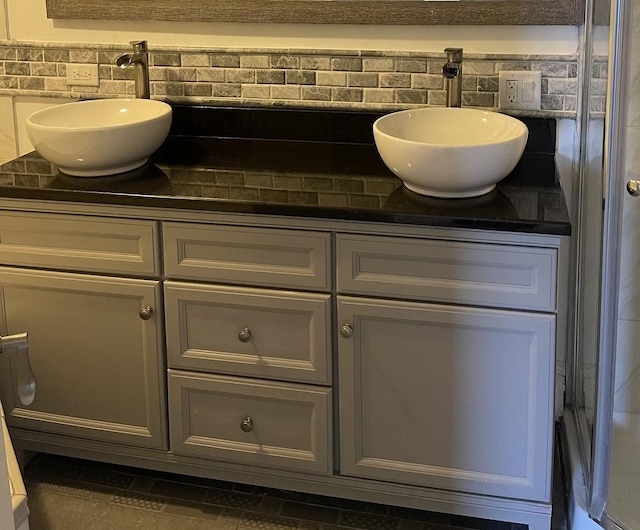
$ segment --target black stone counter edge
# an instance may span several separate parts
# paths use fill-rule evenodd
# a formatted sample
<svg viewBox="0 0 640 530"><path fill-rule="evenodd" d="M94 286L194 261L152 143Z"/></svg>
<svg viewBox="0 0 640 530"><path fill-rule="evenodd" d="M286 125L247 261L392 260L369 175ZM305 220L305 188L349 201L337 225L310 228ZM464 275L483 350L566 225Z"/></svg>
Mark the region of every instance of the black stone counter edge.
<svg viewBox="0 0 640 530"><path fill-rule="evenodd" d="M403 213L399 212L346 208L334 208L317 206L291 205L182 197L156 196L137 194L25 188L0 187L0 198L7 198L118 206L191 210L200 211L293 217L362 222L388 223L430 227L502 231L548 235L567 236L571 234L571 224L566 222L524 220L475 218L438 215Z"/></svg>

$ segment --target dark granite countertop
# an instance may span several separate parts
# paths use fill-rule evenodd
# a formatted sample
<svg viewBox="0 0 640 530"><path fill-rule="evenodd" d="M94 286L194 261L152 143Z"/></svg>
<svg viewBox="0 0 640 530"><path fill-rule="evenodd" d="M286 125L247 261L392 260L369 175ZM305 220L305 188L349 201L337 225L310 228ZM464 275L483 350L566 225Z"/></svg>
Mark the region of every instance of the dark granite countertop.
<svg viewBox="0 0 640 530"><path fill-rule="evenodd" d="M303 217L560 235L569 235L571 229L565 201L557 177L555 163L555 120L539 118L523 119L530 131L528 144L521 161L511 174L500 182L495 190L481 197L462 199L439 199L422 196L409 191L384 165L376 150L371 129L377 113L272 108L262 109L175 106L171 134L147 166L125 174L94 178L77 178L58 173L57 168L33 152L0 166L0 197L86 203Z"/></svg>

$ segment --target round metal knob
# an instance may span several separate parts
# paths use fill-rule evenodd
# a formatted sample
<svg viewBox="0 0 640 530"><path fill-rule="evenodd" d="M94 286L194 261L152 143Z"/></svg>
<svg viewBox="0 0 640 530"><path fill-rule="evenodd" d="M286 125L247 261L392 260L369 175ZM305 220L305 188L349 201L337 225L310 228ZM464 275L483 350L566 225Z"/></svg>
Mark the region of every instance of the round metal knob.
<svg viewBox="0 0 640 530"><path fill-rule="evenodd" d="M635 197L636 197L640 195L640 182L639 180L631 179L633 180L629 180L626 187L629 194Z"/></svg>
<svg viewBox="0 0 640 530"><path fill-rule="evenodd" d="M246 343L250 341L252 336L251 332L249 328L245 328L238 333L238 338L240 342Z"/></svg>
<svg viewBox="0 0 640 530"><path fill-rule="evenodd" d="M240 427L242 431L247 433L252 431L254 426L253 420L249 417L247 417L241 422Z"/></svg>
<svg viewBox="0 0 640 530"><path fill-rule="evenodd" d="M341 336L345 338L351 338L353 334L353 330L351 326L348 324L346 324L341 327L340 332Z"/></svg>
<svg viewBox="0 0 640 530"><path fill-rule="evenodd" d="M153 310L151 306L147 306L142 309L141 309L139 313L139 317L143 320L148 320L152 317Z"/></svg>

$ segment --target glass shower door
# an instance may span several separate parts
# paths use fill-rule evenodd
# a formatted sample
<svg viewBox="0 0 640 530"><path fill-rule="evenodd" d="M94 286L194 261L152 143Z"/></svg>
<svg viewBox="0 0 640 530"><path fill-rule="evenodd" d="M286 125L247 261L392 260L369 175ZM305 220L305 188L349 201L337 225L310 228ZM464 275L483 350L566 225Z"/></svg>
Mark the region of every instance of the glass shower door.
<svg viewBox="0 0 640 530"><path fill-rule="evenodd" d="M640 359L637 353L640 344L640 288L637 271L640 266L640 238L636 229L640 219L640 183L633 175L633 162L640 163L639 139L628 126L628 103L635 94L629 83L631 60L631 37L639 28L636 8L635 24L632 17L634 0L616 0L611 13L611 26L608 105L605 138L604 174L605 178L605 207L604 214L597 377L591 456L589 514L606 528L638 529L640 524L640 424L636 420L640 415L640 387L640 370ZM629 194L624 193L630 179Z"/></svg>
<svg viewBox="0 0 640 530"><path fill-rule="evenodd" d="M640 235L637 230L640 225L640 112L640 92L637 87L640 76L640 0L629 0L625 10L625 31L629 34L624 40L625 52L629 54L627 66L628 88L624 109L626 121L623 132L625 139L625 156L621 162L623 182L619 186L628 185L630 193L623 193L620 224L620 249L616 336L615 349L615 366L611 375L612 385L610 463L608 473L608 489L604 520L611 528L640 529L640 286Z"/></svg>

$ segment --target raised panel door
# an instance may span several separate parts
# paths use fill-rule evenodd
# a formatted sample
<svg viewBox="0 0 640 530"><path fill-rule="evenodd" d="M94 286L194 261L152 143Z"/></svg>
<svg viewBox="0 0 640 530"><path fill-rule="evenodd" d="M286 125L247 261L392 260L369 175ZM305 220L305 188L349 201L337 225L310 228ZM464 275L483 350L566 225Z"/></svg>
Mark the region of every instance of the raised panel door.
<svg viewBox="0 0 640 530"><path fill-rule="evenodd" d="M0 332L4 334L27 332L29 336L29 354L37 385L36 398L30 406L23 406L17 398L11 366L4 364L0 375L2 383L1 395L9 425L38 431L159 449L167 449L164 365L162 349L159 285L158 281L112 278L75 274L0 268ZM139 314L141 308L152 307L150 318L144 321Z"/></svg>
<svg viewBox="0 0 640 530"><path fill-rule="evenodd" d="M347 475L475 493L549 501L550 489L553 395L553 352L555 317L551 315L345 297L338 297L338 324L342 326L339 347L341 473Z"/></svg>

